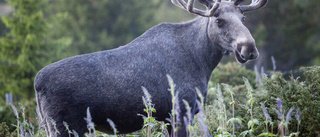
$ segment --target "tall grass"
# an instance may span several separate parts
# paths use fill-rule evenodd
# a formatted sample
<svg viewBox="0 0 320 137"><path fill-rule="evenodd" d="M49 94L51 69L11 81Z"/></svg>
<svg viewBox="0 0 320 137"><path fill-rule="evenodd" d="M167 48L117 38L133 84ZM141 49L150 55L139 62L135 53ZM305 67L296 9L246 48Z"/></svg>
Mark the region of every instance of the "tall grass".
<svg viewBox="0 0 320 137"><path fill-rule="evenodd" d="M170 125L172 128L172 136L176 137L179 128L186 128L188 136L196 137L197 136L215 136L219 137L226 136L230 137L239 136L299 136L299 125L301 122L300 109L297 109L295 116L296 119L292 119L294 112L293 106L287 111L282 108L282 101L279 97L273 104L277 104L278 108L272 108L274 114L278 114L278 120L272 120L269 114L271 108L267 108L262 102L255 102L254 90L247 79L243 78L247 93L247 101L244 103L235 101L238 93L233 91L232 87L226 84L222 84L225 90L229 93L228 97L231 99L227 106L226 101L223 95L223 91L219 84L215 87L209 87L210 92L215 92L215 101L211 104L205 105L204 98L198 89L194 89L198 94L197 106L199 107L199 113L195 116L194 121L191 115L191 107L186 100L182 100L183 104L179 105L178 96L179 93L175 93L175 85L171 77L168 76L169 85L172 98L172 106L171 117L169 120ZM166 128L169 125L155 119L152 114L157 112L156 111L152 102L152 97L144 87L141 88L145 95L142 98L145 108L146 115L141 115L144 120L143 130L127 135L128 136L132 136L163 137L169 134ZM21 137L32 137L30 136L42 137L46 136L44 130L41 125L44 123L39 123L39 129L35 129L33 125L25 117L25 107L21 104L19 105L20 109L18 110L14 105L10 104L11 107L16 117L16 124L12 125L16 128L13 132L9 133L5 130L1 131L0 135L11 135ZM90 107L87 110L87 117L83 119L87 122L88 131L85 136L90 137L103 136L108 137L117 135L116 125L110 119L106 119L114 131L112 136L96 131L90 112ZM179 107L183 105L186 109L187 113L182 119L179 119ZM292 120L298 120L297 131L291 131L289 125ZM79 136L74 130L69 129L68 123L64 122L64 125L70 136ZM242 106L246 109L246 115L241 115L241 112L236 111L235 106ZM278 128L278 132L274 134L273 129L275 122ZM184 120L184 127L179 127L181 120ZM263 124L265 128L261 130L256 127ZM265 117L264 119L258 119L259 114ZM2 129L8 129L2 123ZM55 125L53 120L51 120L51 124ZM243 125L243 123L247 123L247 125ZM58 130L55 134L59 134Z"/></svg>

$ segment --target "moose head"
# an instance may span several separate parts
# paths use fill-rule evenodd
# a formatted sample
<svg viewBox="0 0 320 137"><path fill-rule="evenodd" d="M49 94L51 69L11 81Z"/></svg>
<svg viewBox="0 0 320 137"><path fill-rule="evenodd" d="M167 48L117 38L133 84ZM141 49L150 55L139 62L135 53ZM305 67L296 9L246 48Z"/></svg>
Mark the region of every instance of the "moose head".
<svg viewBox="0 0 320 137"><path fill-rule="evenodd" d="M244 15L245 12L250 11L261 8L267 4L267 0L252 0L251 5L239 5L246 0L235 0L227 1L215 0L217 1L209 0L199 0L199 2L206 6L207 10L205 11L195 8L194 5L195 0L188 0L187 4L184 0L171 0L173 4L174 4L190 12L204 17L208 17L210 21L208 23L207 34L209 38L214 45L218 45L224 49L225 53L234 52L236 60L240 63L245 63L249 60L255 59L260 55L256 47L255 42L248 29L244 24L246 18Z"/></svg>

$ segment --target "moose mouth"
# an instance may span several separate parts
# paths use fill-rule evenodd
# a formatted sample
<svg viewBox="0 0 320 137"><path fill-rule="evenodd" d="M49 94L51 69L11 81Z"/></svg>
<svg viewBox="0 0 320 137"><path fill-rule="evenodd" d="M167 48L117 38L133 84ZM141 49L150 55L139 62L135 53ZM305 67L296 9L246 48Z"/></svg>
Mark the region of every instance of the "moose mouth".
<svg viewBox="0 0 320 137"><path fill-rule="evenodd" d="M248 60L246 60L240 55L239 51L236 50L235 53L235 57L238 62L242 64L246 63Z"/></svg>

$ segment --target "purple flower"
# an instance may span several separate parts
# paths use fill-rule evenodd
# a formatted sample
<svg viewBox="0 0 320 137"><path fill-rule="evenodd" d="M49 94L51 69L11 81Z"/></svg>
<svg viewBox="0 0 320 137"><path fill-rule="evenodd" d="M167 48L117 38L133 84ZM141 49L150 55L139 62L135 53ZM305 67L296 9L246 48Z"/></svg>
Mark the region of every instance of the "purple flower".
<svg viewBox="0 0 320 137"><path fill-rule="evenodd" d="M93 124L92 119L89 108L88 106L87 111L87 116L88 117L84 118L87 123L87 129L94 129L94 122Z"/></svg>
<svg viewBox="0 0 320 137"><path fill-rule="evenodd" d="M294 109L294 107L291 107L286 116L286 121L289 122L291 121L291 117Z"/></svg>
<svg viewBox="0 0 320 137"><path fill-rule="evenodd" d="M271 121L271 119L270 115L269 115L267 110L264 104L262 102L261 104L261 108L262 106L263 113L265 116L267 121Z"/></svg>
<svg viewBox="0 0 320 137"><path fill-rule="evenodd" d="M107 117L107 121L112 128L113 130L114 135L116 135L117 131L116 126L112 120L108 118Z"/></svg>
<svg viewBox="0 0 320 137"><path fill-rule="evenodd" d="M273 108L273 109L276 113L277 114L279 119L282 120L283 120L283 116L277 109Z"/></svg>
<svg viewBox="0 0 320 137"><path fill-rule="evenodd" d="M181 110L180 109L179 98L178 97L179 93L178 91L174 97L175 98L175 102L174 106L175 104L174 108L175 106L175 111L174 109L176 116L177 123L178 122L180 122L180 116Z"/></svg>
<svg viewBox="0 0 320 137"><path fill-rule="evenodd" d="M24 137L25 135L24 129L22 123L19 124L20 128L20 136Z"/></svg>
<svg viewBox="0 0 320 137"><path fill-rule="evenodd" d="M13 109L14 115L15 115L17 120L19 120L19 114L17 109L14 105L10 103L11 108ZM17 126L19 126L18 124Z"/></svg>
<svg viewBox="0 0 320 137"><path fill-rule="evenodd" d="M187 110L186 114L187 115L183 117L183 118L185 125L186 131L188 131L188 128L191 123L192 118L191 115L191 109L189 103L185 100L183 100L184 105L185 103L186 112Z"/></svg>
<svg viewBox="0 0 320 137"><path fill-rule="evenodd" d="M296 111L295 117L300 124L301 119L300 108L298 108L297 113Z"/></svg>
<svg viewBox="0 0 320 137"><path fill-rule="evenodd" d="M282 100L279 98L277 98L277 107L280 112L282 108Z"/></svg>
<svg viewBox="0 0 320 137"><path fill-rule="evenodd" d="M197 100L196 102L199 107L199 110L198 121L202 130L203 135L205 136L209 136L210 134L209 135L208 131L209 133L207 125L205 122L206 117L205 116L204 111L200 102Z"/></svg>

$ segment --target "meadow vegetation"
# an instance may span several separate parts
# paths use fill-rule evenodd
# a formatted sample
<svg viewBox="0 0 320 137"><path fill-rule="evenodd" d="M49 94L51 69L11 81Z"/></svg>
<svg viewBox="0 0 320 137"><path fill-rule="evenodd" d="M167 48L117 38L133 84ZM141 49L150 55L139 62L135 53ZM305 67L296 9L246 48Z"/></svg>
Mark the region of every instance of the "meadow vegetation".
<svg viewBox="0 0 320 137"><path fill-rule="evenodd" d="M207 101L204 102L202 95L198 94L200 99L198 103L201 107L192 124L188 115L182 119L176 120L178 108L176 104L176 94L174 88L174 83L169 76L170 90L172 95L173 107L171 114L172 118L167 120L175 129L180 128L187 128L189 136L230 136L318 136L320 129L320 106L318 105L320 100L319 92L320 88L320 66L302 68L303 74L299 78L290 77L286 78L279 72L269 72L270 76L263 74L263 79L261 84L257 84L253 86L255 79L249 75L255 72L247 73L250 79L243 77L241 82L230 81L230 83L235 82L234 85L214 83L211 79L208 89L208 94ZM41 137L46 136L42 122L38 120L34 100L23 104L15 103L6 105L2 104L0 108L0 117L2 122L0 125L0 136L10 137L11 136L37 136ZM160 137L168 135L166 128L169 124L157 120L151 114L157 113L152 102L152 98L146 89L142 88L145 94L142 98L145 106L146 115L141 115L144 119L144 125L142 130L125 136L137 136ZM114 135L108 135L95 130L90 113L90 109L88 108L86 120L88 124L88 130L86 136L116 136L117 131L115 126L111 120L105 120L113 127ZM234 63L234 72L227 72L231 74L238 71L252 71L246 69L238 64ZM68 124L64 123L67 131L72 135L77 136L76 132L68 128ZM229 64L221 65L217 68L221 74L223 68L230 67L230 63ZM184 120L187 123L185 127L178 127L180 120ZM184 102L186 109L190 110L188 103ZM223 78L228 77L232 76L224 74ZM212 79L220 79L213 75ZM55 124L53 119L50 124Z"/></svg>

